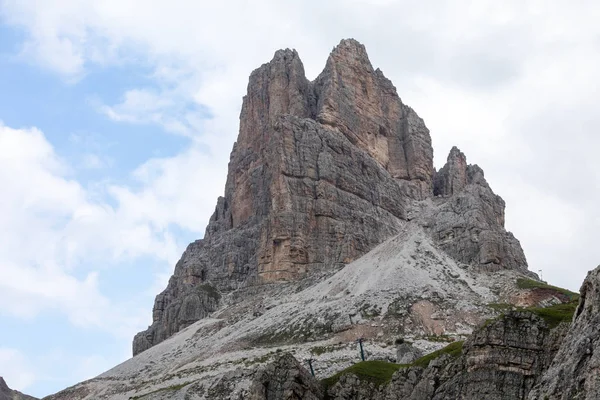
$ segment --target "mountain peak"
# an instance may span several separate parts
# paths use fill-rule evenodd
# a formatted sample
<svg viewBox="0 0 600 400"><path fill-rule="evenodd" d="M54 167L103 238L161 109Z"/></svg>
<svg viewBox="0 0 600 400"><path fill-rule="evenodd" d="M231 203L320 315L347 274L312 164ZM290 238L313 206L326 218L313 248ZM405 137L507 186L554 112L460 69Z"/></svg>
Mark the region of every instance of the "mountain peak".
<svg viewBox="0 0 600 400"><path fill-rule="evenodd" d="M341 40L339 44L335 47L330 54L329 59L335 62L342 62L364 67L369 71L373 71L373 68L369 59L365 46L353 38Z"/></svg>
<svg viewBox="0 0 600 400"><path fill-rule="evenodd" d="M431 138L423 120L400 99L393 84L378 70L373 69L364 46L353 39L344 39L332 51L322 72L313 82L307 81L298 52L288 49L276 51L272 60L252 72L241 109L239 135L231 154L224 196L219 198L203 239L190 244L179 261L166 289L156 297L152 325L134 338L134 354L144 351L200 319L205 318L233 299L243 299L241 292L260 285L308 280L317 273L328 274L359 258L402 230L410 220L421 221L434 240L458 261L484 267L522 269L527 267L518 242L504 236L503 220L504 204L486 184L473 191L471 183L481 183L480 170L466 164L466 159L456 147L452 149L447 165L435 174ZM451 204L458 196L468 196L468 204L476 208L478 213L453 214L457 207ZM425 213L421 210L434 193L443 195L443 202Z"/></svg>
<svg viewBox="0 0 600 400"><path fill-rule="evenodd" d="M355 145L366 151L395 178L401 181L416 198L423 199L429 196L432 190L431 181L433 170L433 152L429 131L420 117L409 107L403 104L394 87L380 70L374 70L368 57L365 47L354 39L346 39L334 48L328 59L324 70L317 78L314 83L318 101L317 106L316 120L342 133Z"/></svg>
<svg viewBox="0 0 600 400"><path fill-rule="evenodd" d="M447 161L450 162L455 161L453 160L464 159L466 162L466 157L462 151L456 146L453 146L451 149L447 158Z"/></svg>

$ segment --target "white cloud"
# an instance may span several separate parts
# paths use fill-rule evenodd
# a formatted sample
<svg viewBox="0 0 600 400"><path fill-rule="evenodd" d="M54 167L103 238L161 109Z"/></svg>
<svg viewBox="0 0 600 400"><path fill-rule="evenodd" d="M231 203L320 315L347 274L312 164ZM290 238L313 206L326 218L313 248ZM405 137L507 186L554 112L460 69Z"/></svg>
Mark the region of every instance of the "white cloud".
<svg viewBox="0 0 600 400"><path fill-rule="evenodd" d="M129 344L133 334L147 326L151 315L146 303L136 301L140 296L151 298L164 288L185 243L177 243L172 230L173 224L200 235L213 210L215 198L222 193L225 175L223 169L201 146L193 143L189 149L174 157L151 159L132 172L132 187L105 183L86 188L71 177L71 166L58 157L52 146L38 129L15 129L0 124L0 185L4 189L0 201L0 284L0 315L33 321L40 313L61 313L76 327L103 331L123 340L129 354ZM115 303L112 292L101 292L100 282L105 269L135 261L140 257L149 257L155 261L147 274L155 273L155 277L142 294L131 293L131 300ZM32 356L13 352L0 352L0 370L4 371L2 357L19 372L10 376L13 387L25 388L35 381L57 379L48 366L26 370L27 366L35 364ZM121 359L94 357L83 361L78 373L59 382L70 383L95 375Z"/></svg>
<svg viewBox="0 0 600 400"><path fill-rule="evenodd" d="M102 104L98 108L100 112L104 114L113 121L140 124L155 124L161 126L167 131L186 136L191 136L198 133L196 128L190 118L194 111L188 108L190 99L168 90L159 93L153 90L145 89L133 89L125 92L121 103L111 106Z"/></svg>
<svg viewBox="0 0 600 400"><path fill-rule="evenodd" d="M112 186L110 192L120 205L120 212L129 218L142 221L149 221L156 227L160 229L166 229L170 223L191 231L202 231L214 209L217 197L223 194L225 172L222 165L215 163L211 156L199 148L193 146L176 157L150 160L135 170L133 174L143 186L143 190L133 192L129 188Z"/></svg>
<svg viewBox="0 0 600 400"><path fill-rule="evenodd" d="M113 164L113 160L109 157L91 153L86 153L88 154L83 154L82 158L81 165L84 169L89 169L94 170L107 168Z"/></svg>
<svg viewBox="0 0 600 400"><path fill-rule="evenodd" d="M0 125L0 184L3 188L0 205L4 212L0 216L0 267L0 313L33 319L40 311L52 309L65 313L73 324L104 329L117 334L128 333L145 325L136 315L140 310L124 310L112 304L109 297L98 290L98 275L103 264L113 264L143 256L151 256L171 269L179 257L182 245L176 242L169 228L172 223L194 232L201 232L211 213L212 202L222 190L224 176L208 156L194 147L176 157L150 160L133 173L139 189L111 185L105 189L116 203L115 207L96 200L77 182L68 178L69 166L59 159L41 132L36 129L15 129Z"/></svg>

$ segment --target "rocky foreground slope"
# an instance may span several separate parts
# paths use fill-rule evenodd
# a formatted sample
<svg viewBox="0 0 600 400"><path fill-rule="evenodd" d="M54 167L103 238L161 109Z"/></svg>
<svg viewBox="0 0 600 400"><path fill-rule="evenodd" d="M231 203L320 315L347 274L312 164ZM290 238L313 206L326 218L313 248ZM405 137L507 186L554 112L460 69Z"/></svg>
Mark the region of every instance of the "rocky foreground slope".
<svg viewBox="0 0 600 400"><path fill-rule="evenodd" d="M67 389L46 399L201 399L358 398L360 390L386 397L385 387L400 387L391 398L457 398L456 386L475 396L479 393L473 377L521 394L529 391L553 359L548 349L557 349L561 334L542 319L519 314L495 322L467 340L459 357L400 370L392 386L366 386L349 373L326 388L315 380L333 376L360 361L355 341L362 339L367 360L410 363L419 356L443 348L448 341L461 342L487 319L498 315L499 308L556 306L570 301L568 293L540 284L529 270L519 242L504 227L504 201L491 190L480 167L467 164L465 155L453 147L443 168L434 170L430 133L421 118L400 100L392 83L371 65L363 45L353 40L343 40L332 52L322 73L312 82L308 81L296 51L278 50L272 61L252 72L241 112L239 137L232 151L224 197L220 197L203 239L188 245L166 289L156 297L152 325L133 339L133 358L93 379ZM511 348L520 342L529 346L527 356ZM424 388L432 378L439 383L435 388ZM503 337L511 329L518 330L513 339ZM310 359L315 378L305 369ZM469 373L480 364L481 374Z"/></svg>
<svg viewBox="0 0 600 400"><path fill-rule="evenodd" d="M398 365L374 361L360 363L319 383L302 368L291 354L284 355L262 370L261 379L255 380L249 399L289 399L302 398L340 400L448 400L452 399L471 400L590 400L600 398L597 355L600 350L598 320L600 300L600 266L589 274L582 287L578 305L564 304L553 307L514 311L509 311L483 324L463 343L455 342L443 350L422 358L409 365ZM277 397L270 397L269 392L275 392ZM300 394L305 397L293 397Z"/></svg>

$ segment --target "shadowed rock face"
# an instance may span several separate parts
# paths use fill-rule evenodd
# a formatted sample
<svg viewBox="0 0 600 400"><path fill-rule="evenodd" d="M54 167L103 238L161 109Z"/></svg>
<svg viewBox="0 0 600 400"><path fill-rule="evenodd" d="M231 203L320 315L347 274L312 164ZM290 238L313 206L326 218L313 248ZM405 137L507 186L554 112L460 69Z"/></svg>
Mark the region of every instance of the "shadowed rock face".
<svg viewBox="0 0 600 400"><path fill-rule="evenodd" d="M571 399L590 400L600 398L600 340L600 266L589 272L581 288L581 298L571 326L552 364L543 376L540 383L529 395L529 400L564 400Z"/></svg>
<svg viewBox="0 0 600 400"><path fill-rule="evenodd" d="M431 361L427 368L413 367L402 369L395 373L390 383L378 388L369 383L350 376L344 376L328 392L330 399L381 400L441 400L452 399L475 400L524 400L534 385L539 382L542 375L552 361L567 330L567 326L563 324L551 330L543 319L529 312L511 312L479 329L464 343L462 356L455 358L445 355Z"/></svg>
<svg viewBox="0 0 600 400"><path fill-rule="evenodd" d="M297 399L316 400L323 398L323 395L320 383L304 368L300 364L291 354L285 354L277 359L257 373L253 380L248 398L250 400L293 400Z"/></svg>
<svg viewBox="0 0 600 400"><path fill-rule="evenodd" d="M302 63L294 50L278 50L271 61L252 72L241 110L239 135L231 154L224 196L219 198L203 239L190 244L177 264L167 287L156 299L152 325L133 339L134 355L156 344L214 311L222 302L220 296L240 288L272 282L300 279L314 271L335 268L358 258L396 233L402 224L418 215L430 215L423 223L448 253L460 261L476 265L526 270L526 262L518 242L504 230L504 202L490 190L479 167L458 164L435 173L430 134L421 118L400 100L395 88L380 70L373 69L363 45L352 39L342 41L332 52L322 73L312 83L306 79ZM424 213L415 204L432 198L434 192L445 195ZM453 239L446 242L446 233L453 231Z"/></svg>
<svg viewBox="0 0 600 400"><path fill-rule="evenodd" d="M465 343L463 355L459 361L446 371L460 371L437 388L432 399L438 400L451 398L500 400L505 399L526 399L531 388L539 381L542 374L548 367L554 357L567 330L567 325L561 325L554 329L550 329L543 319L528 312L511 312L477 331Z"/></svg>
<svg viewBox="0 0 600 400"><path fill-rule="evenodd" d="M484 177L483 169L476 165L468 165L464 154L458 148L453 147L448 157L446 165L435 174L433 191L435 196L432 207L422 213L423 225L427 228L438 245L455 259L467 264L491 270L507 268L527 272L527 262L519 242L512 234L504 229L504 215L505 203L501 197L493 193Z"/></svg>
<svg viewBox="0 0 600 400"><path fill-rule="evenodd" d="M333 50L323 71L315 81L315 89L318 94L318 107L316 119L320 123L333 127L345 135L351 143L366 151L395 178L410 182L415 191L415 197L421 199L430 196L432 190L431 183L433 172L433 154L430 135L421 118L409 107L402 103L393 85L379 69L374 70L370 63L364 46L353 40L344 40Z"/></svg>

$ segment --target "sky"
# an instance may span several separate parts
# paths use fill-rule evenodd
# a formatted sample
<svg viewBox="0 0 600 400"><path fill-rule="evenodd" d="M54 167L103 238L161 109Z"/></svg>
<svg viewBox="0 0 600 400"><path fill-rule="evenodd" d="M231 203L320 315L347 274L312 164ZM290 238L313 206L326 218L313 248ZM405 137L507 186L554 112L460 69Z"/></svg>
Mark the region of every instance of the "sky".
<svg viewBox="0 0 600 400"><path fill-rule="evenodd" d="M403 101L417 111L431 131L436 166L441 168L452 145L460 147L470 163L481 165L493 190L506 200L506 227L521 241L531 269L553 284L577 291L587 272L600 264L600 206L600 114L597 110L600 91L600 3L593 1L476 1L306 0L299 2L264 0L219 2L200 0L0 0L0 301L0 373L11 387L40 397L92 377L130 357L132 335L150 325L153 299L164 287L187 243L200 238L224 186L230 152L237 135L241 102L250 72L270 59L278 48L296 48L311 80L322 70L329 52L343 38L354 38L365 44L372 63L394 82Z"/></svg>

